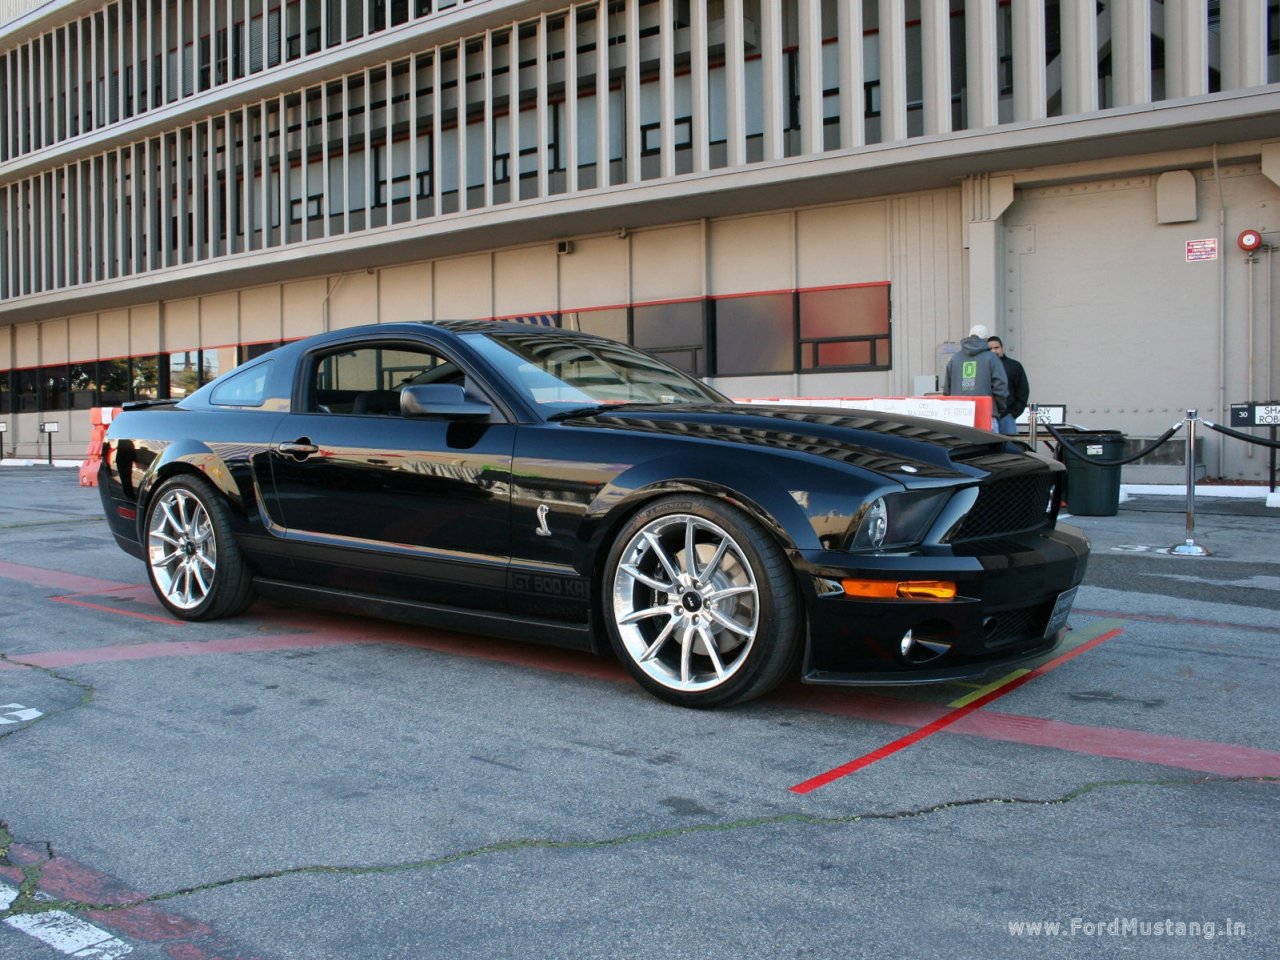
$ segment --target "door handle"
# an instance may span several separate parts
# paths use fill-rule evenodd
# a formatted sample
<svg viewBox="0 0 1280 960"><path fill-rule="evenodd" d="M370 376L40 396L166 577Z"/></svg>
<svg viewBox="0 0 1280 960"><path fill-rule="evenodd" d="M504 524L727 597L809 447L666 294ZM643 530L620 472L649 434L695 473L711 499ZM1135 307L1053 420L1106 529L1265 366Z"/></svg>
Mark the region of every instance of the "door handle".
<svg viewBox="0 0 1280 960"><path fill-rule="evenodd" d="M279 453L289 455L301 460L318 452L318 447L310 442L309 438L303 437L291 442L282 442L275 447Z"/></svg>

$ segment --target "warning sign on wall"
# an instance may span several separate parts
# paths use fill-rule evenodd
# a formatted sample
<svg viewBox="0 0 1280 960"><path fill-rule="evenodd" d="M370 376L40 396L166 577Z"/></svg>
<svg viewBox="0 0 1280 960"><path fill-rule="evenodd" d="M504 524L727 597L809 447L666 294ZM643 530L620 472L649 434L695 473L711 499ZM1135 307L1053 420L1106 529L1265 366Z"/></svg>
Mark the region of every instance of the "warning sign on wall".
<svg viewBox="0 0 1280 960"><path fill-rule="evenodd" d="M1186 241L1186 261L1191 262L1216 260L1218 255L1217 238L1208 238L1210 239L1190 240Z"/></svg>

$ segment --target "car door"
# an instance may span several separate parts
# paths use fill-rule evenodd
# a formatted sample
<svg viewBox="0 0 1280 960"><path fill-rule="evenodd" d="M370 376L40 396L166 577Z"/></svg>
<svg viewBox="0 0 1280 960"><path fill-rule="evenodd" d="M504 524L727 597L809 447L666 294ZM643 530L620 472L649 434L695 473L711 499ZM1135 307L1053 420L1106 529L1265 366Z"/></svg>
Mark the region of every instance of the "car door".
<svg viewBox="0 0 1280 960"><path fill-rule="evenodd" d="M419 344L365 341L322 349L304 359L294 409L275 431L272 460L278 518L291 545L300 581L329 588L433 604L497 611L504 609L505 578L509 552L510 469L516 428L496 411L486 419L400 415L399 392L408 383L459 382L472 392L482 389L442 352Z"/></svg>

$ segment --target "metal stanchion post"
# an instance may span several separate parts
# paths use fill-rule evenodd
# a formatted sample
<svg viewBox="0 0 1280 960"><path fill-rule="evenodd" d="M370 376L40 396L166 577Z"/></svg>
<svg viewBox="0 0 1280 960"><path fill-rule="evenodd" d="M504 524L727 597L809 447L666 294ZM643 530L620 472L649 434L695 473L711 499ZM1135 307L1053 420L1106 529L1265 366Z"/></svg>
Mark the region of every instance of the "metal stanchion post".
<svg viewBox="0 0 1280 960"><path fill-rule="evenodd" d="M1030 403L1028 407L1029 413L1029 444L1032 452L1036 452L1038 445L1038 439L1037 432L1038 422L1038 404L1034 403Z"/></svg>
<svg viewBox="0 0 1280 960"><path fill-rule="evenodd" d="M1187 492L1186 515L1186 537L1183 543L1170 547L1170 554L1182 556L1209 556L1209 551L1204 547L1196 543L1194 536L1195 465L1195 437L1198 418L1197 409L1189 409L1187 413L1186 460L1186 484Z"/></svg>

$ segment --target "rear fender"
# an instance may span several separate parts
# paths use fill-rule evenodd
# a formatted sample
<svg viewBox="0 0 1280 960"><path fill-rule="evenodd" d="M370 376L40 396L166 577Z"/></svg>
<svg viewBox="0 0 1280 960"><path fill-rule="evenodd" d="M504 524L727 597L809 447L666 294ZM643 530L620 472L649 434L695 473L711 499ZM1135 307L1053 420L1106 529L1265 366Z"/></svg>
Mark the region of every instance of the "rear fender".
<svg viewBox="0 0 1280 960"><path fill-rule="evenodd" d="M172 442L151 462L138 485L138 526L140 539L145 536L145 522L150 500L161 484L172 476L184 473L202 477L222 493L233 508L233 516L238 520L246 516L246 504L231 472L223 461L205 444L195 440L186 439Z"/></svg>

